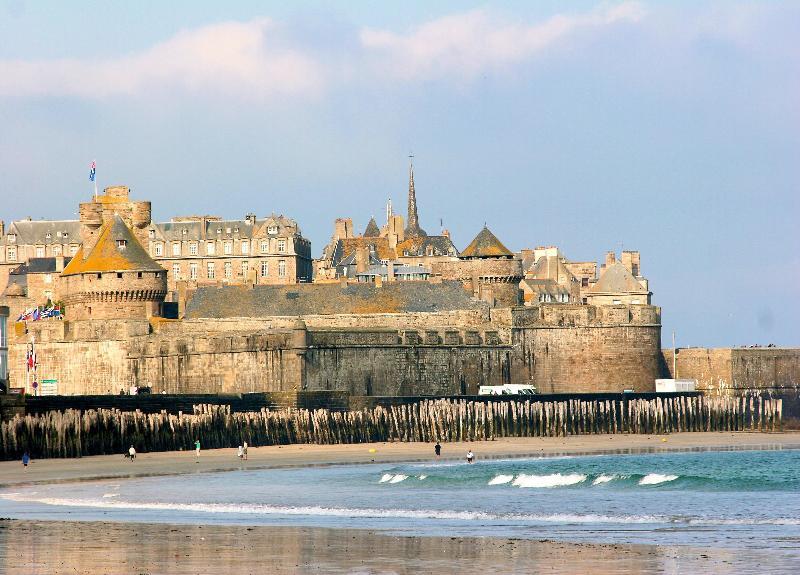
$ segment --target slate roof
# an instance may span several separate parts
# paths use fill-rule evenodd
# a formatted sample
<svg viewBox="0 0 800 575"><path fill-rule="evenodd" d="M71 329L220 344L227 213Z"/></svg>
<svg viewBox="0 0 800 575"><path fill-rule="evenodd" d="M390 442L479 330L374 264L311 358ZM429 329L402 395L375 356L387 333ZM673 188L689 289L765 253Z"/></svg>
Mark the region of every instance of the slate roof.
<svg viewBox="0 0 800 575"><path fill-rule="evenodd" d="M11 222L6 231L6 236L0 237L0 242L7 243L7 234L16 234L16 244L26 245L35 244L50 244L81 243L80 222L76 220L53 220L47 221L21 220ZM66 231L68 237L63 237ZM49 232L50 238L46 238Z"/></svg>
<svg viewBox="0 0 800 575"><path fill-rule="evenodd" d="M153 260L141 245L127 226L119 216L115 214L113 218L104 224L99 231L98 240L90 253L85 254L83 245L63 271L62 275L73 275L85 273L115 272L126 271L165 271L162 267ZM124 248L118 246L118 240L125 240L126 244Z"/></svg>
<svg viewBox="0 0 800 575"><path fill-rule="evenodd" d="M465 258L484 258L507 257L513 257L513 253L505 247L495 235L485 226L468 246L461 252L460 257Z"/></svg>
<svg viewBox="0 0 800 575"><path fill-rule="evenodd" d="M486 303L475 300L459 281L444 281L439 284L431 284L427 282L389 282L378 288L373 283L331 284L311 284L207 287L198 288L186 306L186 318L260 317L283 316L389 313L448 311L462 309L482 309L487 307Z"/></svg>
<svg viewBox="0 0 800 575"><path fill-rule="evenodd" d="M363 237L380 237L380 230L373 216L369 222L364 232Z"/></svg>
<svg viewBox="0 0 800 575"><path fill-rule="evenodd" d="M13 270L9 271L10 275L25 275L33 273L56 273L56 257L45 257L43 258L30 258L27 263L22 264ZM72 258L67 256L68 257L64 257L64 265L66 266L70 262Z"/></svg>
<svg viewBox="0 0 800 575"><path fill-rule="evenodd" d="M617 262L606 268L594 286L590 289L589 293L648 293L644 287L621 262Z"/></svg>
<svg viewBox="0 0 800 575"><path fill-rule="evenodd" d="M239 219L223 220L211 217L205 220L205 230L201 219L185 219L175 218L172 222L152 223L148 229L153 230L156 238L166 241L230 239L279 236L284 237L301 236L301 230L295 221L283 215L272 215L265 218L251 222L246 219ZM267 234L269 226L275 226L279 229L276 234Z"/></svg>
<svg viewBox="0 0 800 575"><path fill-rule="evenodd" d="M431 268L420 266L402 265L394 266L394 275L412 275L416 274L431 275ZM366 272L357 273L356 276L388 276L388 265L382 264L377 265L370 265Z"/></svg>
<svg viewBox="0 0 800 575"><path fill-rule="evenodd" d="M526 272L526 277L539 280L550 279L557 281L563 278L567 281L577 281L575 277L569 270L560 258L555 256L541 256L531 268Z"/></svg>
<svg viewBox="0 0 800 575"><path fill-rule="evenodd" d="M570 295L569 288L551 279L524 279L520 282L531 291L535 293L544 293L549 294L554 297L558 295Z"/></svg>

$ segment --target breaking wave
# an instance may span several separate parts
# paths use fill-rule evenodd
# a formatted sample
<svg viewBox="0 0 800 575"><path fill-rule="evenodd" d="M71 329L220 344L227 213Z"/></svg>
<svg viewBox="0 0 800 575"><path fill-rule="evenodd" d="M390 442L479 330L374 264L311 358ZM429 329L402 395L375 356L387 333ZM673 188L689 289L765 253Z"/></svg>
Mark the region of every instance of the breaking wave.
<svg viewBox="0 0 800 575"><path fill-rule="evenodd" d="M587 479L586 475L575 473L563 475L559 473L547 475L533 475L521 474L516 477L512 484L519 487L534 488L548 488L573 485L583 482Z"/></svg>
<svg viewBox="0 0 800 575"><path fill-rule="evenodd" d="M514 479L514 475L498 475L491 479L488 483L488 485L500 485L510 483Z"/></svg>
<svg viewBox="0 0 800 575"><path fill-rule="evenodd" d="M678 479L678 475L670 475L655 473L651 473L644 476L638 483L640 485L657 485L663 483L672 481Z"/></svg>
<svg viewBox="0 0 800 575"><path fill-rule="evenodd" d="M592 485L598 485L610 482L617 478L617 476L612 474L611 475L607 474L601 474L593 480Z"/></svg>

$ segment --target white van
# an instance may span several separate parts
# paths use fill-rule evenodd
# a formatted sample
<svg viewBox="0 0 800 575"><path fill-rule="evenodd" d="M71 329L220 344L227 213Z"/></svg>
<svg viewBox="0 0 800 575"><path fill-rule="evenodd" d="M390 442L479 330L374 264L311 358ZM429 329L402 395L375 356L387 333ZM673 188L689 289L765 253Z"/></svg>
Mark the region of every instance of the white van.
<svg viewBox="0 0 800 575"><path fill-rule="evenodd" d="M494 386L479 386L479 395L536 395L536 389L533 385L515 384L504 384L506 385Z"/></svg>

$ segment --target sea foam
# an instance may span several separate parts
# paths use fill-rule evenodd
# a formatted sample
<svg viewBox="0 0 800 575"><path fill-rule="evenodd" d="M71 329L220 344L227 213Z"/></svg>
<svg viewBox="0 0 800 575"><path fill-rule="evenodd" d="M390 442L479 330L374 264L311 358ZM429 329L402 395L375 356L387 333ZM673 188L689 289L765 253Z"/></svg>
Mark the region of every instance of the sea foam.
<svg viewBox="0 0 800 575"><path fill-rule="evenodd" d="M401 482L408 478L408 475L398 474L397 474L389 480L389 483L393 484Z"/></svg>
<svg viewBox="0 0 800 575"><path fill-rule="evenodd" d="M646 475L639 481L639 485L657 485L663 483L673 481L679 477L676 475L668 475L655 473L651 473Z"/></svg>
<svg viewBox="0 0 800 575"><path fill-rule="evenodd" d="M498 475L491 479L488 483L488 485L497 485L506 484L512 481L514 477L513 475Z"/></svg>
<svg viewBox="0 0 800 575"><path fill-rule="evenodd" d="M617 478L617 475L601 474L591 483L594 485L598 485L610 482Z"/></svg>
<svg viewBox="0 0 800 575"><path fill-rule="evenodd" d="M512 485L527 488L549 488L573 485L580 483L586 480L587 476L582 474L575 473L562 475L561 473L546 475L532 475L520 474L514 480Z"/></svg>

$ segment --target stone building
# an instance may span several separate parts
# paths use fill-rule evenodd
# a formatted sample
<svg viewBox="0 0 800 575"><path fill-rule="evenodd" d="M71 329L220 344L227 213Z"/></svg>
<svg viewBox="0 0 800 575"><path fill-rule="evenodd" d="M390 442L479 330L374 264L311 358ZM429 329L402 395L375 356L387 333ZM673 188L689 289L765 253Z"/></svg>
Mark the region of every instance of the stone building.
<svg viewBox="0 0 800 575"><path fill-rule="evenodd" d="M408 204L408 222L405 226L403 216L392 213L391 202L387 204L385 225L380 229L372 217L362 235L355 235L352 218L340 218L335 221L334 232L330 242L324 249L320 259L314 261L314 282L334 281L344 278L355 279L367 273L368 268L384 266L387 271L384 275L391 281L418 280L420 275L429 275L432 262L455 260L459 254L446 229L439 235L429 235L420 227L415 188L413 164L409 165ZM402 268L400 273L393 275L391 267ZM409 269L415 267L422 269L418 270Z"/></svg>
<svg viewBox="0 0 800 575"><path fill-rule="evenodd" d="M27 263L21 264L11 270L6 287L0 294L0 305L9 306L11 319L16 319L24 312L37 307L44 307L61 301L61 273L66 265L71 261L70 257L60 256L56 257L30 258Z"/></svg>
<svg viewBox="0 0 800 575"><path fill-rule="evenodd" d="M10 271L34 258L54 258L75 255L86 237L91 242L103 219L103 214L118 213L153 259L167 270L168 289L173 299L181 281L191 288L205 284L290 284L312 281L311 242L303 237L297 222L282 215L273 215L260 219L251 213L241 220L225 220L211 216L194 216L173 218L170 222L152 223L150 202L130 200L127 186L107 187L102 194L80 205L80 220L48 221L23 220L11 223L6 230L0 221L0 294L4 292Z"/></svg>
<svg viewBox="0 0 800 575"><path fill-rule="evenodd" d="M607 252L605 264L601 268L601 274L598 280L590 289L587 294L587 303L591 305L619 305L623 304L642 305L650 305L652 294L649 290L648 281L640 275L640 263L639 252L622 252L622 259L617 261L613 252Z"/></svg>

